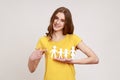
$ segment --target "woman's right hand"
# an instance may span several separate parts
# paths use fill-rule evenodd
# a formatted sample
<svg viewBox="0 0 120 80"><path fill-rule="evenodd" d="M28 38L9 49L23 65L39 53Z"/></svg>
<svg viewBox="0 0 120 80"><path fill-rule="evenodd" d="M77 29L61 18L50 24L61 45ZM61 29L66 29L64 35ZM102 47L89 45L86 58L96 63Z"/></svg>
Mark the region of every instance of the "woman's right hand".
<svg viewBox="0 0 120 80"><path fill-rule="evenodd" d="M30 58L32 61L41 59L42 55L47 51L43 49L44 50L39 49L41 50L37 50L33 51L31 55L30 54Z"/></svg>

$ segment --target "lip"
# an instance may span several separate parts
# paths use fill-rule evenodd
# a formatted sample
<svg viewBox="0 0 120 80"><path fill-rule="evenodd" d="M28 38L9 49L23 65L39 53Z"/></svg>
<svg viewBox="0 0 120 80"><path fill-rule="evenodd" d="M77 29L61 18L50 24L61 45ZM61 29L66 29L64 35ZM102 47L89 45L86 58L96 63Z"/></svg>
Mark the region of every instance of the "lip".
<svg viewBox="0 0 120 80"><path fill-rule="evenodd" d="M53 27L59 28L61 26L55 26Z"/></svg>

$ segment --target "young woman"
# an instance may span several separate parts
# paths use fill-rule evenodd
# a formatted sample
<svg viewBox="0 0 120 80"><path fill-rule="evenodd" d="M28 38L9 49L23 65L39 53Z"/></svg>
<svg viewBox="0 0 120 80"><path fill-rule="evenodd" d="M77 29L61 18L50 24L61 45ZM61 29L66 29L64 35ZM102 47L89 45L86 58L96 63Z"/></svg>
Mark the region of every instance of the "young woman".
<svg viewBox="0 0 120 80"><path fill-rule="evenodd" d="M46 66L45 69L45 73L44 80L75 80L75 73L74 64L97 64L99 61L98 57L95 54L88 46L86 46L82 39L78 36L74 34L73 33L74 29L74 25L73 25L71 12L67 8L63 7L59 7L61 8L56 9L51 18L50 23L48 27L48 33L46 33L46 36L41 37L38 42L35 49L31 55L30 54L28 65L29 69L31 73L35 71L37 67L38 63L39 63L42 56L45 55L45 62ZM75 55L75 50L79 50L83 52L87 57L88 58L78 59L73 58Z"/></svg>

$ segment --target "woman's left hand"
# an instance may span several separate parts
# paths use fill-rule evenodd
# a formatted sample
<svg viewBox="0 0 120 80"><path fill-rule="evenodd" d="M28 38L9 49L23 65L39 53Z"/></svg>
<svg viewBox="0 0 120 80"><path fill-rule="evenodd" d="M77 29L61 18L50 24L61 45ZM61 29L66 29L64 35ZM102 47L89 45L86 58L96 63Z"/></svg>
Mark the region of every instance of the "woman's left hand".
<svg viewBox="0 0 120 80"><path fill-rule="evenodd" d="M69 58L55 58L53 59L60 62L69 63L73 60L71 58L67 59Z"/></svg>

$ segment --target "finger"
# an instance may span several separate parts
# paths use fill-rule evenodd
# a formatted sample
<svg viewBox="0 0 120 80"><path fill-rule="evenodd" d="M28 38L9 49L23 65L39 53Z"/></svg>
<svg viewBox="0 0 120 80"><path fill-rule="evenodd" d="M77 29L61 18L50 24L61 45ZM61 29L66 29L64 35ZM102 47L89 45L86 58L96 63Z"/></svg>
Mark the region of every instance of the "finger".
<svg viewBox="0 0 120 80"><path fill-rule="evenodd" d="M56 58L53 58L53 59L58 61L60 59Z"/></svg>
<svg viewBox="0 0 120 80"><path fill-rule="evenodd" d="M68 60L68 62L73 60L71 59L66 59L67 62Z"/></svg>
<svg viewBox="0 0 120 80"><path fill-rule="evenodd" d="M56 60L63 62L65 61L65 59L59 58Z"/></svg>
<svg viewBox="0 0 120 80"><path fill-rule="evenodd" d="M42 49L38 50L42 53L44 53L48 51L45 49Z"/></svg>
<svg viewBox="0 0 120 80"><path fill-rule="evenodd" d="M59 61L61 60L58 58L53 58L54 60Z"/></svg>
<svg viewBox="0 0 120 80"><path fill-rule="evenodd" d="M47 52L47 49L43 49L42 52L45 52L43 53Z"/></svg>

